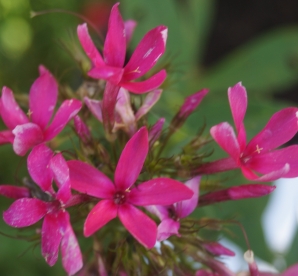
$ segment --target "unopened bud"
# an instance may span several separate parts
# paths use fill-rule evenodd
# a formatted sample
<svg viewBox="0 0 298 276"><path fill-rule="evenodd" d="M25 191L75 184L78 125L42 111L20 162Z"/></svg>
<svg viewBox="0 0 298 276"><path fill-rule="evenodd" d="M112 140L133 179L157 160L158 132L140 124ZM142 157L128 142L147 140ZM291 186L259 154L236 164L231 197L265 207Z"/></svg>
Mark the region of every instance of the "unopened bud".
<svg viewBox="0 0 298 276"><path fill-rule="evenodd" d="M256 262L254 260L254 256L253 252L254 251L248 250L244 253L244 258L246 262L247 262L249 267L250 273L251 276L258 276L259 274L258 268Z"/></svg>
<svg viewBox="0 0 298 276"><path fill-rule="evenodd" d="M86 143L90 140L90 132L87 126L77 114L74 118L74 124L75 130L78 135L83 142Z"/></svg>
<svg viewBox="0 0 298 276"><path fill-rule="evenodd" d="M216 242L205 242L207 243L203 243L203 247L208 251L214 255L220 256L221 255L231 256L235 256L235 253L222 245L220 243Z"/></svg>
<svg viewBox="0 0 298 276"><path fill-rule="evenodd" d="M150 147L158 140L161 134L162 130L165 120L165 118L160 118L151 128L149 131L148 138L150 145Z"/></svg>

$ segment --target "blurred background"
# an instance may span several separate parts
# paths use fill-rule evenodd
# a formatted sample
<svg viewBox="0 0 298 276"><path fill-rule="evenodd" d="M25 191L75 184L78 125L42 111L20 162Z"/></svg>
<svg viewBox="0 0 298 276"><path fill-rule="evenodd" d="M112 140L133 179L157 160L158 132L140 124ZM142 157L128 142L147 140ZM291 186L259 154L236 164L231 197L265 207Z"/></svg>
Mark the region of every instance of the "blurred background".
<svg viewBox="0 0 298 276"><path fill-rule="evenodd" d="M245 122L249 138L253 137L266 123L273 113L287 106L298 106L298 2L290 0L224 0L120 0L120 9L124 20L133 19L138 22L128 53L131 53L146 32L158 25L167 25L169 29L166 53L157 66L166 66L169 76L163 87L164 91L160 101L150 114L154 121L159 117L166 117L168 122L177 111L184 97L205 87L210 89L210 93L180 131L172 140L172 144L178 147L191 138L206 124L204 135L208 136L210 127L223 121L233 123L227 99L227 88L241 81L248 91L248 109ZM82 53L76 34L76 26L88 19L93 26L92 36L100 41L105 34L110 10L115 1L76 0L68 1L50 0L0 0L0 86L8 86L17 94L28 93L31 85L38 75L38 65L43 64L53 73L61 85L68 84L75 90L83 81L81 67L76 58ZM196 211L195 216L208 216L227 219L237 219L245 227L252 249L259 258L281 269L298 261L297 211L295 199L298 194L298 180L294 179L291 184L283 183L288 189L288 193L284 192L286 200L270 204L272 212L266 211L271 219L264 220L264 211L268 202L268 198L248 200L218 204L212 207L205 207ZM60 260L53 268L49 268L41 256L39 245L35 242L29 242L22 237L28 233L14 230L4 224L1 217L0 226L0 275L64 275ZM14 184L25 172L25 158L16 157L9 145L0 147L0 184ZM247 249L241 231L233 225L225 238L235 243L243 250ZM225 177L223 185L242 184L249 182L238 174L234 173ZM210 160L226 155L213 143L211 147L216 149ZM1 197L0 206L2 211L6 209L12 201ZM282 241L284 247L274 244L277 238L286 236L288 240ZM291 217L289 225L283 219L289 212ZM276 224L267 226L270 220ZM283 188L277 187L276 194ZM291 201L292 206L285 207ZM4 237L8 234L14 238Z"/></svg>

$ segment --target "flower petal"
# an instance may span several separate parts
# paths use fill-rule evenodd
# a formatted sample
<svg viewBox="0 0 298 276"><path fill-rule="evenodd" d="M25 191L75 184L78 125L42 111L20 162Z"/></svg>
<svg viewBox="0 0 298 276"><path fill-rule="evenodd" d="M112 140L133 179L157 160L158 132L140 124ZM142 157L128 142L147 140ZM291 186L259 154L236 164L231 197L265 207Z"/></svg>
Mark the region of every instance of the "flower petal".
<svg viewBox="0 0 298 276"><path fill-rule="evenodd" d="M126 48L126 36L124 24L123 20L119 11L118 7L120 3L116 3L112 8L111 13L109 19L108 30L105 41L104 46L104 58L107 65L111 66L120 67L122 68L125 60Z"/></svg>
<svg viewBox="0 0 298 276"><path fill-rule="evenodd" d="M136 208L132 205L128 204L122 204L124 205L119 205L118 214L120 220L126 228L132 235L137 241L147 248L150 249L155 245L157 237L157 227L154 221L142 212Z"/></svg>
<svg viewBox="0 0 298 276"><path fill-rule="evenodd" d="M111 220L117 217L117 206L114 202L113 200L102 200L98 203L97 203L87 216L84 226L84 235L87 237L91 235L102 227L106 224Z"/></svg>
<svg viewBox="0 0 298 276"><path fill-rule="evenodd" d="M53 155L53 151L44 144L40 144L32 149L32 150L28 157L27 164L28 170L31 177L35 183L39 185L42 189L43 191L47 191L50 189L52 182L52 178L53 178L51 170L49 168L49 163Z"/></svg>
<svg viewBox="0 0 298 276"><path fill-rule="evenodd" d="M128 194L128 198L129 202L135 205L143 206L150 205L169 205L182 200L190 199L194 193L187 187L182 183L178 181L168 178L156 178L145 182L132 189Z"/></svg>
<svg viewBox="0 0 298 276"><path fill-rule="evenodd" d="M225 151L237 162L238 162L240 155L240 148L233 129L228 123L224 122L212 127L210 130L211 135L216 142L218 143L221 148Z"/></svg>
<svg viewBox="0 0 298 276"><path fill-rule="evenodd" d="M249 143L246 148L244 152L243 157L249 156L256 155L263 153L276 148L290 140L297 132L298 112L298 108L285 108L278 112L273 115L267 124L262 131L257 134Z"/></svg>
<svg viewBox="0 0 298 276"><path fill-rule="evenodd" d="M175 235L180 236L179 232L178 232L180 227L180 223L170 218L163 220L159 225L157 229L157 239L158 241L162 241L168 239L170 236Z"/></svg>
<svg viewBox="0 0 298 276"><path fill-rule="evenodd" d="M163 83L167 75L165 70L161 70L156 74L152 76L148 79L144 81L136 82L130 82L122 81L119 85L124 88L133 93L138 94L142 94L148 92L157 88Z"/></svg>
<svg viewBox="0 0 298 276"><path fill-rule="evenodd" d="M95 79L103 79L111 82L114 84L118 84L121 80L123 74L123 70L124 69L120 68L109 66L104 65L104 66L97 67L93 68L88 72L88 76L89 76Z"/></svg>
<svg viewBox="0 0 298 276"><path fill-rule="evenodd" d="M221 255L230 256L235 256L235 253L229 249L220 244L221 243L215 242L205 242L204 244L203 242L203 247L208 251L214 255L221 256Z"/></svg>
<svg viewBox="0 0 298 276"><path fill-rule="evenodd" d="M23 198L15 201L9 208L9 209L3 212L3 218L6 223L11 226L17 228L29 226L34 224L47 214L47 208L48 204L38 199L32 198Z"/></svg>
<svg viewBox="0 0 298 276"><path fill-rule="evenodd" d="M255 155L247 161L246 166L255 171L260 173L265 174L281 169L287 162L290 166L289 172L282 177L298 177L298 145L294 145L282 149L276 150L269 152L263 154Z"/></svg>
<svg viewBox="0 0 298 276"><path fill-rule="evenodd" d="M0 185L0 195L10 198L15 199L26 198L30 197L30 193L29 189L28 189L24 187L20 187L9 185Z"/></svg>
<svg viewBox="0 0 298 276"><path fill-rule="evenodd" d="M90 165L80 161L73 160L67 162L69 169L71 187L75 190L98 198L112 198L115 191L115 187L112 181L106 176L98 170Z"/></svg>
<svg viewBox="0 0 298 276"><path fill-rule="evenodd" d="M241 85L243 84L240 82L234 86L229 88L228 90L228 94L229 102L236 129L237 130L238 140L241 150L245 149L246 143L246 135L244 126L243 122L244 118L247 108L247 93L245 87Z"/></svg>
<svg viewBox="0 0 298 276"><path fill-rule="evenodd" d="M123 81L126 82L136 79L142 76L153 67L165 50L167 35L167 27L163 26L158 26L147 33L138 45L131 57L129 61L125 67L125 71L123 77Z"/></svg>
<svg viewBox="0 0 298 276"><path fill-rule="evenodd" d="M148 112L155 104L159 99L161 95L162 91L160 88L159 90L155 90L151 92L149 92L146 96L142 105L137 112L135 116L135 119L138 120L146 114L148 113Z"/></svg>
<svg viewBox="0 0 298 276"><path fill-rule="evenodd" d="M59 222L61 215L63 211L61 209L59 213L52 214L48 214L45 216L43 224L41 233L42 237L41 241L42 255L45 259L46 262L51 266L53 266L56 262L58 258L58 255L59 247L62 237L62 233L61 228Z"/></svg>
<svg viewBox="0 0 298 276"><path fill-rule="evenodd" d="M294 276L298 275L298 264L295 264L291 266L284 271L281 275L282 276Z"/></svg>
<svg viewBox="0 0 298 276"><path fill-rule="evenodd" d="M142 127L127 143L122 152L117 165L115 172L115 185L119 190L125 190L134 184L138 177L145 161L148 151L148 132L146 128Z"/></svg>
<svg viewBox="0 0 298 276"><path fill-rule="evenodd" d="M64 216L62 217L61 215L60 221L60 225L62 221L63 223L62 227L63 231L63 236L61 241L61 245L62 263L64 268L68 274L69 275L73 275L81 269L83 265L82 256L82 254L78 242L71 225L69 216L68 212L64 212L60 214Z"/></svg>
<svg viewBox="0 0 298 276"><path fill-rule="evenodd" d="M51 124L46 130L44 133L45 141L49 141L50 140L60 133L69 121L78 113L82 106L81 102L80 101L75 99L70 99L72 100L65 100L60 107L55 116Z"/></svg>
<svg viewBox="0 0 298 276"><path fill-rule="evenodd" d="M1 105L1 115L2 119L7 127L12 130L13 129L18 125L21 125L29 122L28 118L27 117L23 111L21 110L19 106L16 102L14 98L13 93L9 88L5 87L4 86L2 90Z"/></svg>
<svg viewBox="0 0 298 276"><path fill-rule="evenodd" d="M42 66L40 66L40 76L35 81L31 87L29 95L29 103L30 117L33 123L37 124L42 130L44 130L52 116L54 109L56 105L58 94L58 86L56 81L49 71Z"/></svg>
<svg viewBox="0 0 298 276"><path fill-rule="evenodd" d="M49 165L54 177L54 179L59 189L57 193L56 198L65 204L70 198L71 197L70 184L69 169L67 164L61 153L59 153L53 157L50 161Z"/></svg>
<svg viewBox="0 0 298 276"><path fill-rule="evenodd" d="M175 203L176 210L176 214L177 214L179 218L183 218L187 216L193 212L197 206L198 205L199 191L200 179L201 179L200 175L189 180L185 183L185 187L186 186L192 190L194 194L193 195L190 199Z"/></svg>
<svg viewBox="0 0 298 276"><path fill-rule="evenodd" d="M89 97L84 97L84 101L87 106L89 110L95 117L96 118L101 122L103 121L102 114L102 102L97 100L91 99L87 98Z"/></svg>
<svg viewBox="0 0 298 276"><path fill-rule="evenodd" d="M5 131L0 131L0 145L8 143L11 143L12 145L14 138L14 136L11 130L3 130Z"/></svg>
<svg viewBox="0 0 298 276"><path fill-rule="evenodd" d="M124 22L125 29L126 35L126 44L129 44L130 40L131 40L132 36L137 24L137 22L133 20L128 20Z"/></svg>
<svg viewBox="0 0 298 276"><path fill-rule="evenodd" d="M87 24L85 23L80 25L79 25L77 29L77 32L79 40L86 54L90 59L91 61L96 67L104 65L104 62L100 54L96 48L88 32Z"/></svg>
<svg viewBox="0 0 298 276"><path fill-rule="evenodd" d="M21 155L19 156L24 156L28 150L34 146L39 144L43 142L44 140L43 134L42 131L39 126L33 123L27 123L25 124L16 126L13 130L12 132L15 136L15 138L13 144L13 148L16 154Z"/></svg>

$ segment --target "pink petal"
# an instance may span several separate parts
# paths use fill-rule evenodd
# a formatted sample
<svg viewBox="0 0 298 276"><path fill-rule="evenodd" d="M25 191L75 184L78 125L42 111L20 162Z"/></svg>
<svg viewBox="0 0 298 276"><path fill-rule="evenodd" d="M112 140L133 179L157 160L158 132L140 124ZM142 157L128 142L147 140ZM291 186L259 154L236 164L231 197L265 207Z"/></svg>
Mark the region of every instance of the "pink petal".
<svg viewBox="0 0 298 276"><path fill-rule="evenodd" d="M64 268L68 274L69 275L73 275L81 269L83 265L82 254L76 237L73 231L72 227L70 223L69 215L66 211L61 214L64 216L63 235L61 242L61 247L62 263Z"/></svg>
<svg viewBox="0 0 298 276"><path fill-rule="evenodd" d="M0 131L0 145L8 143L11 143L12 145L14 138L14 136L11 130L3 130L5 131Z"/></svg>
<svg viewBox="0 0 298 276"><path fill-rule="evenodd" d="M208 92L210 90L206 89L203 89L187 97L186 98L184 102L179 111L178 116L179 118L183 118L186 119L197 107L201 102Z"/></svg>
<svg viewBox="0 0 298 276"><path fill-rule="evenodd" d="M161 70L156 74L152 76L148 79L144 81L136 82L132 82L122 81L119 85L124 88L133 93L138 94L142 94L148 92L157 88L163 83L167 75L165 70Z"/></svg>
<svg viewBox="0 0 298 276"><path fill-rule="evenodd" d="M167 27L163 26L158 26L147 33L141 41L135 50L129 61L125 67L125 71L123 77L123 81L126 82L136 79L142 76L153 67L165 50L167 35Z"/></svg>
<svg viewBox="0 0 298 276"><path fill-rule="evenodd" d="M13 130L12 132L15 136L15 138L13 144L13 148L16 154L21 155L19 156L24 156L28 150L34 146L39 144L43 142L44 141L44 137L42 131L39 126L33 123L27 123L25 124L16 126Z"/></svg>
<svg viewBox="0 0 298 276"><path fill-rule="evenodd" d="M298 108L286 108L274 114L269 121L262 131L257 134L249 143L246 148L244 152L243 157L260 154L276 148L290 140L297 132L298 112Z"/></svg>
<svg viewBox="0 0 298 276"><path fill-rule="evenodd" d="M210 130L211 135L216 142L218 143L221 148L225 151L237 162L238 162L240 155L240 148L233 129L228 123L224 122L212 127Z"/></svg>
<svg viewBox="0 0 298 276"><path fill-rule="evenodd" d="M72 100L65 100L60 107L55 116L51 124L46 130L44 133L45 141L49 141L50 140L60 133L69 121L78 113L82 106L81 102L80 101L75 99L70 99Z"/></svg>
<svg viewBox="0 0 298 276"><path fill-rule="evenodd" d="M281 275L282 276L297 276L298 274L298 264L295 264L293 265L284 271Z"/></svg>
<svg viewBox="0 0 298 276"><path fill-rule="evenodd" d="M111 220L117 217L117 206L114 202L113 200L101 200L100 202L95 205L88 215L85 222L84 227L84 235L87 237L91 235L102 227L106 224Z"/></svg>
<svg viewBox="0 0 298 276"><path fill-rule="evenodd" d="M4 86L2 90L1 105L1 115L2 119L7 127L12 130L13 129L18 125L21 125L29 122L28 118L27 117L23 111L21 110L19 106L16 102L14 98L13 93L9 88L5 87Z"/></svg>
<svg viewBox="0 0 298 276"><path fill-rule="evenodd" d="M123 69L121 68L114 67L105 65L105 66L96 67L91 69L88 73L88 77L89 76L95 79L103 79L111 82L115 84L118 84L121 80L123 73Z"/></svg>
<svg viewBox="0 0 298 276"><path fill-rule="evenodd" d="M130 40L131 40L132 36L137 24L137 22L133 20L128 20L124 22L124 24L126 35L126 44L129 44Z"/></svg>
<svg viewBox="0 0 298 276"><path fill-rule="evenodd" d="M246 143L246 135L243 123L244 118L247 108L247 95L245 87L244 86L243 87L241 81L234 86L235 87L230 87L228 90L228 96L231 110L238 136L238 141L240 145L241 150L245 149Z"/></svg>
<svg viewBox="0 0 298 276"><path fill-rule="evenodd" d="M30 193L29 189L28 189L24 187L20 187L9 185L0 185L0 195L10 198L15 199L26 198L30 197Z"/></svg>
<svg viewBox="0 0 298 276"><path fill-rule="evenodd" d="M116 107L116 111L119 115L121 118L124 125L124 127L129 134L133 135L136 131L136 121L134 113L131 106L130 97L128 91L122 88L120 88L117 99Z"/></svg>
<svg viewBox="0 0 298 276"><path fill-rule="evenodd" d="M148 132L146 128L142 127L127 143L122 152L117 165L115 173L115 186L120 190L125 190L134 184L138 177L143 167L148 151Z"/></svg>
<svg viewBox="0 0 298 276"><path fill-rule="evenodd" d="M194 193L187 187L182 183L178 181L168 178L156 178L145 182L132 189L128 195L128 199L130 203L141 206L152 205L169 205L182 200L190 199Z"/></svg>
<svg viewBox="0 0 298 276"><path fill-rule="evenodd" d="M155 90L151 92L149 92L146 96L142 105L137 112L135 116L136 118L136 120L138 120L146 114L148 113L148 112L155 104L159 99L161 95L162 91L162 90L158 89L160 90Z"/></svg>
<svg viewBox="0 0 298 276"><path fill-rule="evenodd" d="M180 237L179 231L180 225L180 223L170 218L167 219L163 220L162 220L157 229L157 239L158 241L162 241L168 239L170 236L175 235L179 237Z"/></svg>
<svg viewBox="0 0 298 276"><path fill-rule="evenodd" d="M89 99L88 97L84 97L84 101L87 106L89 110L95 117L96 118L101 122L103 122L102 113L102 102L97 100Z"/></svg>
<svg viewBox="0 0 298 276"><path fill-rule="evenodd" d="M161 221L166 219L169 218L169 208L166 207L161 205L148 205L150 206L146 206L145 209L159 218Z"/></svg>
<svg viewBox="0 0 298 276"><path fill-rule="evenodd" d="M88 32L87 24L85 23L83 24L78 26L77 31L78 37L83 48L86 54L90 59L93 64L97 67L98 66L103 66L104 64L104 62L100 54L96 48Z"/></svg>
<svg viewBox="0 0 298 276"><path fill-rule="evenodd" d="M23 198L15 201L9 208L9 209L3 212L3 218L6 223L11 226L17 228L29 226L34 224L47 214L48 204L38 199L32 198Z"/></svg>
<svg viewBox="0 0 298 276"><path fill-rule="evenodd" d="M75 190L93 196L100 198L105 198L112 199L114 194L115 190L114 185L110 179L98 170L90 165L83 162L79 161L72 160L67 162L69 169L71 187Z"/></svg>
<svg viewBox="0 0 298 276"><path fill-rule="evenodd" d="M58 258L58 255L59 247L62 237L62 233L59 221L63 211L61 211L61 209L59 213L51 214L47 214L44 219L44 221L42 227L42 231L41 233L42 237L41 241L42 255L44 257L46 262L51 266L53 266L56 262Z"/></svg>
<svg viewBox="0 0 298 276"><path fill-rule="evenodd" d="M147 248L150 249L155 245L157 237L157 228L155 222L150 218L142 212L133 206L129 204L122 204L124 205L119 205L118 214L120 220L126 228L137 241Z"/></svg>
<svg viewBox="0 0 298 276"><path fill-rule="evenodd" d="M66 162L61 153L59 153L53 157L50 161L49 165L54 177L54 179L56 183L59 188L56 198L65 204L70 198L71 197L70 184L69 171L68 166Z"/></svg>
<svg viewBox="0 0 298 276"><path fill-rule="evenodd" d="M285 164L289 164L290 168L289 172L282 177L298 177L298 146L296 145L291 146L270 152L268 152L263 154L255 155L251 158L245 163L246 166L255 171L260 173L265 174L278 170L285 166Z"/></svg>
<svg viewBox="0 0 298 276"><path fill-rule="evenodd" d="M123 67L126 51L126 35L123 20L119 11L118 7L120 3L116 3L113 7L110 14L109 21L108 30L104 45L104 58L107 65L112 66L119 67Z"/></svg>
<svg viewBox="0 0 298 276"><path fill-rule="evenodd" d="M29 173L34 182L39 185L42 189L44 191L48 191L50 188L52 183L52 179L53 179L52 173L49 167L49 163L53 155L53 151L44 144L40 144L32 149L32 150L28 157L27 164Z"/></svg>
<svg viewBox="0 0 298 276"><path fill-rule="evenodd" d="M40 76L35 81L31 87L29 95L29 105L30 115L32 122L36 124L43 130L44 130L52 116L54 109L56 105L58 94L58 87L56 81L52 75L50 74L48 70L41 66L39 66L43 69L40 69Z"/></svg>
<svg viewBox="0 0 298 276"><path fill-rule="evenodd" d="M205 242L207 243L203 243L203 247L208 251L214 255L218 255L219 256L223 255L228 256L235 256L235 253L222 245L220 243L216 242Z"/></svg>
<svg viewBox="0 0 298 276"><path fill-rule="evenodd" d="M186 217L194 211L198 204L199 192L199 188L201 176L200 178L200 175L189 180L185 183L185 187L186 186L192 190L194 194L193 195L190 199L181 201L182 202L178 202L175 204L176 208L176 212L179 218L183 218Z"/></svg>

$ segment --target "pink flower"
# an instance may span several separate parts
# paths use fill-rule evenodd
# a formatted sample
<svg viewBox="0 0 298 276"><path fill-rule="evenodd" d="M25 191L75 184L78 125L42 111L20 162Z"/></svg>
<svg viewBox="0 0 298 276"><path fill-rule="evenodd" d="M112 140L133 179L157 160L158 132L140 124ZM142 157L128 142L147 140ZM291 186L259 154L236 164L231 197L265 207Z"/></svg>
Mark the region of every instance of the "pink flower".
<svg viewBox="0 0 298 276"><path fill-rule="evenodd" d="M123 150L117 165L114 178L114 183L105 175L93 167L80 161L68 161L70 172L71 187L78 191L101 199L90 212L85 222L84 229L84 236L90 236L110 221L118 216L123 225L139 243L148 248L152 248L156 241L157 231L157 227L154 221L134 206L163 205L168 205L182 200L191 198L193 192L180 182L167 178L158 178L150 180L133 187L141 171L148 152L148 134L147 130L144 126L130 139Z"/></svg>
<svg viewBox="0 0 298 276"><path fill-rule="evenodd" d="M5 125L10 129L0 132L0 144L11 142L13 144L13 148L16 154L23 156L31 147L50 140L60 133L68 122L77 114L81 107L81 102L75 99L64 101L49 126L47 126L52 116L57 101L58 89L56 81L46 68L40 65L39 70L40 76L36 80L31 87L29 95L29 105L28 118L26 115L20 108L14 98L13 93L8 87L3 87L2 91L2 95L0 103L1 107L1 115Z"/></svg>
<svg viewBox="0 0 298 276"><path fill-rule="evenodd" d="M119 129L122 129L131 136L137 131L137 121L141 119L144 115L148 113L149 111L159 99L163 90L155 90L148 93L145 98L143 103L135 114L134 113L131 105L130 96L127 90L123 88L121 88L117 97L117 102L115 108L115 123L113 128L113 132L115 132ZM85 97L84 100L89 109L94 116L101 122L103 122L102 109L102 101L95 100Z"/></svg>
<svg viewBox="0 0 298 276"><path fill-rule="evenodd" d="M32 179L36 182L40 189L39 194L35 194L36 198L30 198L28 194L21 198L21 187L5 186L0 188L0 193L7 196L7 191L14 190L14 194L10 193L10 197L18 198L3 214L4 221L9 225L17 228L26 227L34 224L44 217L41 233L41 240L42 254L48 264L52 266L57 262L59 247L61 247L62 259L63 266L69 275L75 274L82 266L82 257L80 249L72 228L69 215L65 208L78 204L83 200L81 195L72 196L70 192L70 186L68 169L67 164L61 154L58 154L53 157L53 152L43 144L37 146L33 149L28 157L28 169ZM57 194L53 189L51 184L53 177L58 187ZM30 189L26 190L30 193Z"/></svg>
<svg viewBox="0 0 298 276"><path fill-rule="evenodd" d="M200 176L198 176L191 179L184 184L193 191L193 196L189 199L178 202L170 206L164 207L166 206L148 206L147 209L151 212L156 215L161 219L161 223L158 227L157 240L161 241L165 240L172 235L180 236L179 232L180 224L180 219L186 217L193 212L196 207L198 203L199 192Z"/></svg>
<svg viewBox="0 0 298 276"><path fill-rule="evenodd" d="M134 93L141 94L153 90L160 86L166 77L166 71L162 70L145 81L132 82L141 77L153 67L165 50L165 46L167 37L167 28L164 26L159 26L153 29L146 34L137 47L127 64L124 66L126 51L126 28L118 9L119 2L113 6L110 16L108 30L104 45L103 56L99 53L89 35L86 24L79 25L77 31L79 39L83 48L93 64L93 68L88 73L89 76L94 78L107 80L103 100L103 119L105 128L112 129L114 122L114 110L118 93L120 86Z"/></svg>
<svg viewBox="0 0 298 276"><path fill-rule="evenodd" d="M228 90L229 101L237 133L235 134L233 128L226 122L221 123L211 128L210 133L214 139L220 146L224 150L230 155L230 157L207 164L197 170L201 173L211 173L233 169L240 168L245 177L252 180L267 181L271 181L283 177L293 177L298 176L298 145L291 146L281 149L274 150L288 141L297 133L298 115L298 109L293 107L283 109L273 115L265 127L246 145L246 134L243 121L247 106L247 94L245 88L239 83ZM258 174L264 174L260 178Z"/></svg>

